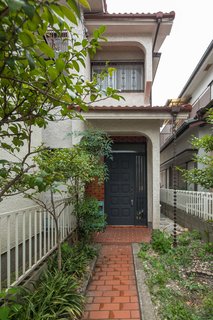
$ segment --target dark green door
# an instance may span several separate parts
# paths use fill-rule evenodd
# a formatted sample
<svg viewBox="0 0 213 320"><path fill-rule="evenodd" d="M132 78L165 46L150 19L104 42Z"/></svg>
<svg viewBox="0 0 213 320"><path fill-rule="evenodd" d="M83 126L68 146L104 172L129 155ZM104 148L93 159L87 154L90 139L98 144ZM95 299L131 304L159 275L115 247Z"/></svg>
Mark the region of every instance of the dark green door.
<svg viewBox="0 0 213 320"><path fill-rule="evenodd" d="M113 153L113 160L109 160L107 161L109 172L109 178L106 183L105 194L105 208L109 225L146 225L147 221L146 198L146 191L145 184L146 186L145 176L146 178L145 169L145 156L137 153L124 153Z"/></svg>

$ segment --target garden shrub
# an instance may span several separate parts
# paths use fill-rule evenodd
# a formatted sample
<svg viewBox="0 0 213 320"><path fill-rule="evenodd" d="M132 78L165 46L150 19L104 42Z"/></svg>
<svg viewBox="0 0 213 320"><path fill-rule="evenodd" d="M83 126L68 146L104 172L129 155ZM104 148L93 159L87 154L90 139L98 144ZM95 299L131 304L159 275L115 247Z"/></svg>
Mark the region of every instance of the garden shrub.
<svg viewBox="0 0 213 320"><path fill-rule="evenodd" d="M103 231L106 226L106 215L101 212L99 207L99 203L97 199L93 198L86 197L79 203L77 208L79 233L81 240L86 241L91 241L92 237L95 232L98 232Z"/></svg>
<svg viewBox="0 0 213 320"><path fill-rule="evenodd" d="M37 320L52 319L78 319L82 313L83 308L84 298L77 290L78 288L78 284L75 279L71 276L67 274L57 270L53 272L49 271L45 272L38 286L34 292L28 293L21 298L22 307L18 311L11 315L10 319L17 320L26 320L33 319Z"/></svg>
<svg viewBox="0 0 213 320"><path fill-rule="evenodd" d="M172 241L171 236L170 236L163 232L159 230L154 230L152 234L152 238L151 243L152 247L156 252L163 253L163 254L169 252L167 251L171 250Z"/></svg>
<svg viewBox="0 0 213 320"><path fill-rule="evenodd" d="M74 276L76 279L81 280L85 273L89 262L92 259L96 256L97 252L93 247L85 243L83 243L79 242L79 243L71 246L67 243L63 243L61 247L62 251L62 272L66 273L66 274ZM54 271L57 267L57 258L55 255L51 261L50 259L49 266L49 270Z"/></svg>

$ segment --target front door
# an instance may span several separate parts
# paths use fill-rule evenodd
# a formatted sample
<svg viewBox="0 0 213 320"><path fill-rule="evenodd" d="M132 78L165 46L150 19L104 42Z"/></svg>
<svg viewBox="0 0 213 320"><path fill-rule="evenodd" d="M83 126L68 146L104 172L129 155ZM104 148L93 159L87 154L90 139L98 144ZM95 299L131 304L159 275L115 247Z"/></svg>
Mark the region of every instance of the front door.
<svg viewBox="0 0 213 320"><path fill-rule="evenodd" d="M107 161L109 173L109 177L106 183L105 194L105 210L107 214L108 224L111 225L145 225L147 222L146 202L145 173L145 156L138 153L132 153L124 152L122 153L113 153L113 159Z"/></svg>

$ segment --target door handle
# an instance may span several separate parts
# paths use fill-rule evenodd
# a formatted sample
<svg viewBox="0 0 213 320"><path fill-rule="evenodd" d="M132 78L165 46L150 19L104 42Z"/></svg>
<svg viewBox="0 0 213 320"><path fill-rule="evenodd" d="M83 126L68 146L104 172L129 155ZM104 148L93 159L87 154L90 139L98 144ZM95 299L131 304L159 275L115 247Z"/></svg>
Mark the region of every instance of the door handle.
<svg viewBox="0 0 213 320"><path fill-rule="evenodd" d="M132 200L131 198L131 206L133 206L134 202L133 198Z"/></svg>

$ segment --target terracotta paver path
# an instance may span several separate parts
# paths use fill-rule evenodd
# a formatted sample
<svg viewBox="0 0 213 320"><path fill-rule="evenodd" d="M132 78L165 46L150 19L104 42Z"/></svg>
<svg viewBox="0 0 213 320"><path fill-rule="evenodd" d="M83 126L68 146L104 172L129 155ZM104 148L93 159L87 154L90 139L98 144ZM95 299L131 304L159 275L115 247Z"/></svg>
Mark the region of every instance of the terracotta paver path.
<svg viewBox="0 0 213 320"><path fill-rule="evenodd" d="M141 319L135 275L133 259L131 242L135 242L150 241L150 236L151 232L147 232L148 228L143 230L139 228L134 229L140 230L140 234L144 234L144 237L138 235L138 231L134 233L136 238L132 237L132 232L127 232L129 228L115 228L108 227L104 236L100 235L96 238L99 242L103 242L96 266L90 283L87 290L87 301L84 315L82 319L88 319L92 320L99 319L129 319L139 320ZM110 244L106 242L113 242L113 239L117 239L117 244ZM103 240L105 236L106 238L105 244ZM110 241L106 240L109 239L109 234L111 237ZM134 228L130 228L133 232Z"/></svg>
<svg viewBox="0 0 213 320"><path fill-rule="evenodd" d="M133 227L129 226L127 227L107 226L106 231L102 233L99 233L95 238L95 242L106 244L107 243L113 244L130 243L134 243L149 242L151 238L151 230L150 228L138 226L138 227L133 226Z"/></svg>

